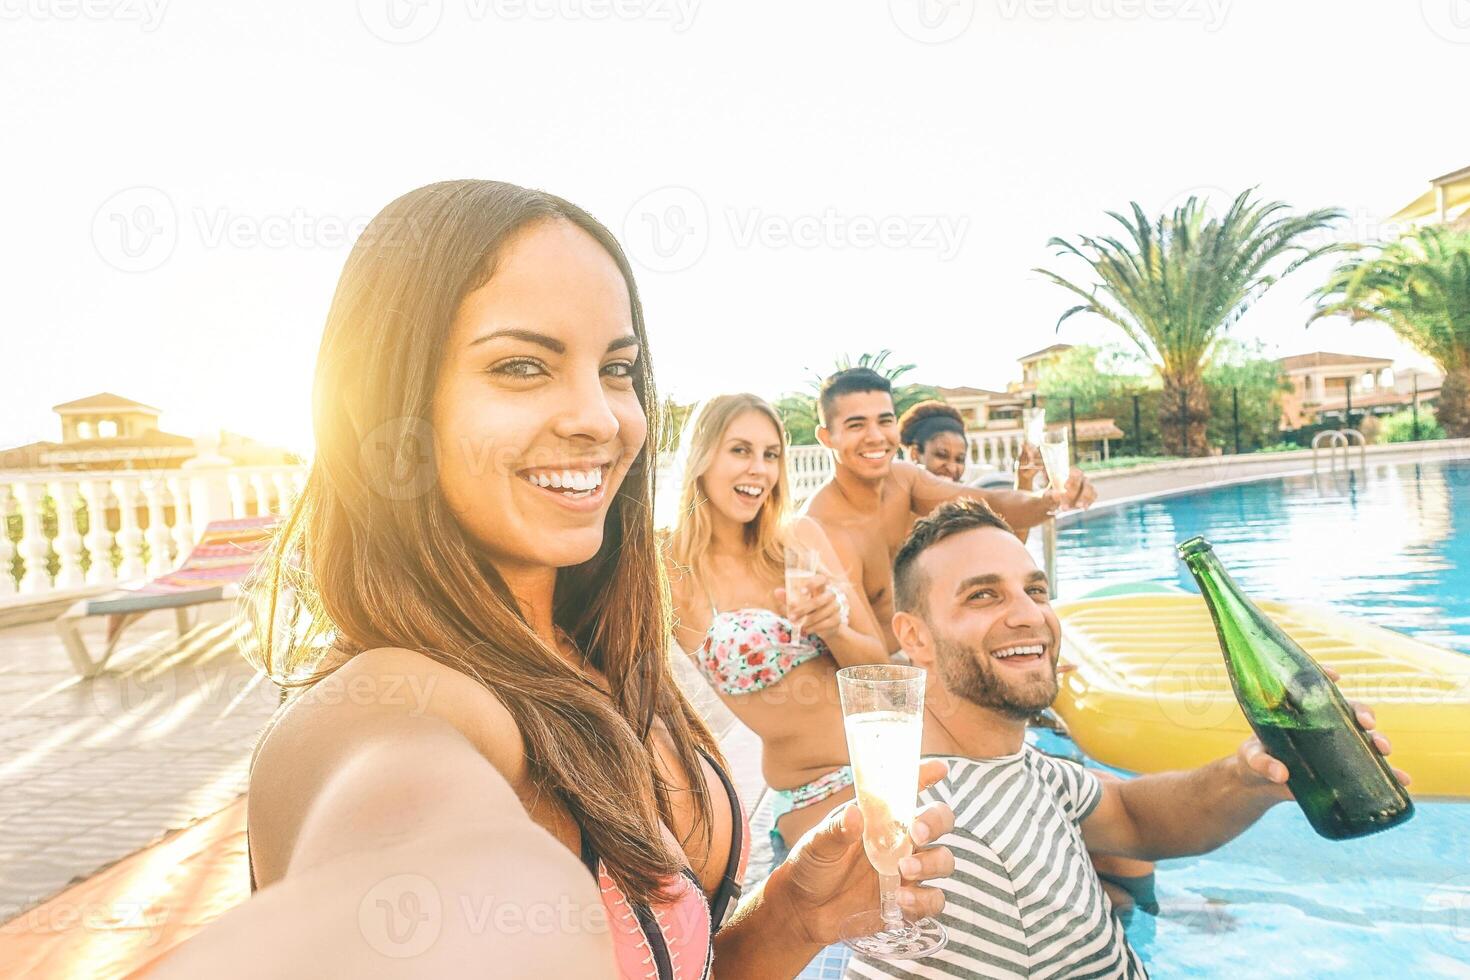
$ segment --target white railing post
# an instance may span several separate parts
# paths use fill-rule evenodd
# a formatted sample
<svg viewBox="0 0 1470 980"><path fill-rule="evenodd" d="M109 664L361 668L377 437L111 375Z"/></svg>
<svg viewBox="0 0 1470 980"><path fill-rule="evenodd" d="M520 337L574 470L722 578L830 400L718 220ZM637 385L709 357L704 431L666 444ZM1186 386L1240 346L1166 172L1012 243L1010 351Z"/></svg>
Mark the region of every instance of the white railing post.
<svg viewBox="0 0 1470 980"><path fill-rule="evenodd" d="M232 462L228 458L209 453L205 453L183 463L181 469L188 472L189 482L191 524L196 538L201 534L209 522L228 519L238 515L233 508L229 472Z"/></svg>
<svg viewBox="0 0 1470 980"><path fill-rule="evenodd" d="M80 481L81 494L87 506L88 520L88 531L84 539L90 562L86 577L89 584L104 584L114 581L115 575L111 560L112 535L107 526L107 511L110 495L110 487L107 480L85 479Z"/></svg>
<svg viewBox="0 0 1470 980"><path fill-rule="evenodd" d="M138 490L138 479L130 477L121 477L113 479L113 487L118 500L120 527L116 536L118 546L122 554L117 576L124 581L142 577L146 572L141 552L144 536L138 522L136 509Z"/></svg>
<svg viewBox="0 0 1470 980"><path fill-rule="evenodd" d="M297 495L294 484L287 473L278 471L270 476L276 492L278 503L278 513L283 516L290 513Z"/></svg>
<svg viewBox="0 0 1470 980"><path fill-rule="evenodd" d="M246 483L238 473L228 473L226 480L231 506L231 512L227 517L242 518L247 517L247 494Z"/></svg>
<svg viewBox="0 0 1470 980"><path fill-rule="evenodd" d="M249 485L256 501L256 515L265 515L273 512L270 505L270 495L266 478L264 474L257 472L249 476Z"/></svg>
<svg viewBox="0 0 1470 980"><path fill-rule="evenodd" d="M49 541L45 538L41 517L41 498L37 484L24 482L13 485L22 521L22 534L19 551L24 562L24 567L19 588L22 593L38 593L51 589L51 581L46 569L46 560L49 549Z"/></svg>
<svg viewBox="0 0 1470 980"><path fill-rule="evenodd" d="M148 570L149 575L159 575L169 570L173 565L171 552L172 538L170 530L166 524L164 498L165 489L163 479L157 475L145 482L144 492L148 507L149 525L146 536L150 551Z"/></svg>
<svg viewBox="0 0 1470 980"><path fill-rule="evenodd" d="M195 539L190 512L191 504L187 486L187 478L171 474L165 481L175 509L175 517L172 532L176 558L182 560L192 549Z"/></svg>
<svg viewBox="0 0 1470 980"><path fill-rule="evenodd" d="M0 596L11 595L16 591L15 581L12 577L11 572L15 551L9 536L8 520L11 491L8 484L0 483Z"/></svg>
<svg viewBox="0 0 1470 980"><path fill-rule="evenodd" d="M53 544L59 560L59 566L55 582L56 589L69 589L81 587L86 582L81 567L81 558L83 542L77 526L76 518L77 488L74 482L68 480L51 483L51 492L57 514L58 532Z"/></svg>

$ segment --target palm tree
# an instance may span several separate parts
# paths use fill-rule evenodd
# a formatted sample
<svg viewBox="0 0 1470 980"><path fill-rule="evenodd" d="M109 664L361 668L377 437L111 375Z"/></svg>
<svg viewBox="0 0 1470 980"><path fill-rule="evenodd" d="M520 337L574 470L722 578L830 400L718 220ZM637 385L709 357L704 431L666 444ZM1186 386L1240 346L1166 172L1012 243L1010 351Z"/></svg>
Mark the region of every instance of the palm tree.
<svg viewBox="0 0 1470 980"><path fill-rule="evenodd" d="M1077 245L1056 236L1049 241L1059 256L1075 255L1089 265L1097 282L1087 289L1047 269L1034 269L1084 300L1061 314L1056 327L1077 313L1091 313L1115 323L1156 367L1164 387L1160 421L1166 453L1195 456L1209 453L1205 427L1211 411L1203 374L1217 342L1266 290L1306 262L1341 246L1333 244L1310 245L1304 240L1345 216L1340 210L1324 209L1295 216L1283 202L1252 201L1250 189L1238 195L1223 217L1209 217L1206 202L1191 196L1183 205L1151 222L1135 201L1131 219L1112 211L1107 213L1127 230L1126 238L1079 236ZM1280 272L1270 272L1283 257L1290 257Z"/></svg>
<svg viewBox="0 0 1470 980"><path fill-rule="evenodd" d="M1446 376L1439 400L1438 420L1450 437L1470 437L1470 234L1437 225L1411 231L1373 254L1355 255L1336 268L1326 284L1317 291L1318 305L1309 322L1328 316L1346 315L1355 321L1375 320L1388 324L1399 337L1433 360Z"/></svg>

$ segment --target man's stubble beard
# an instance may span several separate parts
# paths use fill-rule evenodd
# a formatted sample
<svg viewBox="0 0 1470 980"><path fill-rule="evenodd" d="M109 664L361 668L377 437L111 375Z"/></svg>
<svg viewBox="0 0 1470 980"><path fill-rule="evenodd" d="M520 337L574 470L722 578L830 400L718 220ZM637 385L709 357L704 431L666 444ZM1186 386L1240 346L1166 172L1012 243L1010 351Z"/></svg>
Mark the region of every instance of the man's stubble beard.
<svg viewBox="0 0 1470 980"><path fill-rule="evenodd" d="M1020 685L1008 684L1000 677L998 669L984 651L978 651L968 645L941 635L936 630L935 637L938 664L941 680L949 693L982 707L1023 720L1050 706L1057 696L1058 686L1054 663L1050 663L1050 651L1046 655L1052 668L1044 681Z"/></svg>

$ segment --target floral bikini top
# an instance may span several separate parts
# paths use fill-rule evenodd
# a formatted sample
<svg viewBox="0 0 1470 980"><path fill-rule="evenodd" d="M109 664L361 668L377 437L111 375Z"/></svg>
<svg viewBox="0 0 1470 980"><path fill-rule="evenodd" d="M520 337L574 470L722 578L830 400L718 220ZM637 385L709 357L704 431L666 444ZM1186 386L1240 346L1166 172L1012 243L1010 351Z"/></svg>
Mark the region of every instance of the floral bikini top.
<svg viewBox="0 0 1470 980"><path fill-rule="evenodd" d="M754 693L776 683L798 665L830 651L825 642L815 633L807 633L800 638L806 649L793 646L795 627L789 620L770 610L757 608L746 608L720 613L710 597L713 618L695 658L697 666L708 681L721 693L735 695ZM846 597L837 590L838 602L845 605Z"/></svg>

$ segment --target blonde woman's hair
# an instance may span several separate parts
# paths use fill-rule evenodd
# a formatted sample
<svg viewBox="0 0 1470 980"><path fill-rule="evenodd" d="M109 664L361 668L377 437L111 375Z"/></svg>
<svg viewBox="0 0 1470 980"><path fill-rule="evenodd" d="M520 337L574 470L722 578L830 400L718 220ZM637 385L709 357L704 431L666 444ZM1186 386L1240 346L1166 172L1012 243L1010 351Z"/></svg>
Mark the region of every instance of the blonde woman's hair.
<svg viewBox="0 0 1470 980"><path fill-rule="evenodd" d="M708 582L707 554L713 533L710 502L700 486L700 479L710 468L732 421L747 411L756 411L769 418L776 428L782 447L781 464L769 496L755 518L745 525L745 539L757 570L779 576L784 573L785 532L790 499L790 481L786 455L789 440L778 413L767 401L754 394L742 393L715 396L693 410L680 438L678 457L681 461L682 486L677 518L668 543L668 554L673 564L700 583Z"/></svg>

